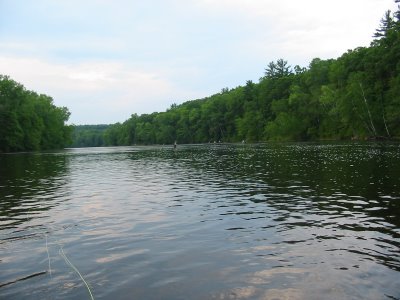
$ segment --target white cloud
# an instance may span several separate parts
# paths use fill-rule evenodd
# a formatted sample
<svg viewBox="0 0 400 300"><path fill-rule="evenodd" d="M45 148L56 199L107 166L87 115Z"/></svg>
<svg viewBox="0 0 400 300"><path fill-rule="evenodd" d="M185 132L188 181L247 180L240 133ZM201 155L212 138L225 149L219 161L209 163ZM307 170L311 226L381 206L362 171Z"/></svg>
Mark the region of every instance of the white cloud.
<svg viewBox="0 0 400 300"><path fill-rule="evenodd" d="M202 0L198 6L202 9L206 10L211 14L234 14L244 26L250 22L259 37L251 45L256 52L266 55L279 53L279 57L296 59L298 64L308 62L314 57L333 58L350 49L360 46L368 46L375 30L379 25L379 20L387 9L395 9L394 0L372 0L368 1L362 0L338 0L334 1L306 0L301 1L283 0L278 1L272 0ZM270 57L274 59L278 57Z"/></svg>
<svg viewBox="0 0 400 300"><path fill-rule="evenodd" d="M367 46L385 10L394 7L393 0L340 0L332 1L310 0L297 1L289 0L174 0L132 1L124 0L113 2L102 0L80 2L76 0L62 1L40 0L19 2L10 0L3 0L0 12L0 73L7 74L30 89L53 96L57 105L68 106L72 113L72 121L78 123L102 123L123 121L133 113L147 113L164 110L172 103L209 96L224 87L232 88L243 84L249 79L257 81L269 61L284 58L292 65L307 66L313 58L335 58L350 49L360 46Z"/></svg>
<svg viewBox="0 0 400 300"><path fill-rule="evenodd" d="M0 69L2 73L23 84L27 89L46 94L53 97L56 105L69 107L72 113L71 122L82 123L87 119L86 123L94 122L98 123L123 121L135 112L142 113L157 110L165 110L173 101L173 97L183 97L185 92L190 95L190 91L181 91L167 79L165 74L141 70L126 66L120 62L99 62L68 64L53 63L33 58L0 57ZM158 101L158 106L153 104ZM126 118L121 119L121 114Z"/></svg>

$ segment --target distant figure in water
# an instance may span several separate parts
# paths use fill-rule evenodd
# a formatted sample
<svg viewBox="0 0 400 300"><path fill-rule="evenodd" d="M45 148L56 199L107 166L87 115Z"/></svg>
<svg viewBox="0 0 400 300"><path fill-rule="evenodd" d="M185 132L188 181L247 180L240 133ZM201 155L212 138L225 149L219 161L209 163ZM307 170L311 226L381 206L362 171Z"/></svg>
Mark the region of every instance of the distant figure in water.
<svg viewBox="0 0 400 300"><path fill-rule="evenodd" d="M174 145L174 150L176 150L177 146L177 142L175 140Z"/></svg>

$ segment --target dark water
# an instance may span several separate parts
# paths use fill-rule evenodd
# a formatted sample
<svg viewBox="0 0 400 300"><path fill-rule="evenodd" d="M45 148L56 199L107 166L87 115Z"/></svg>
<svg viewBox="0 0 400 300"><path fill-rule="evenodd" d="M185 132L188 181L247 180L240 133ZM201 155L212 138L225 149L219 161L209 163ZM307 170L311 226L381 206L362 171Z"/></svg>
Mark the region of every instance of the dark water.
<svg viewBox="0 0 400 300"><path fill-rule="evenodd" d="M0 299L90 299L89 289L67 260L79 271L89 286L94 299L400 299L400 144L344 143L340 144L287 144L178 146L177 152L167 147L140 147L73 149L55 153L0 154Z"/></svg>

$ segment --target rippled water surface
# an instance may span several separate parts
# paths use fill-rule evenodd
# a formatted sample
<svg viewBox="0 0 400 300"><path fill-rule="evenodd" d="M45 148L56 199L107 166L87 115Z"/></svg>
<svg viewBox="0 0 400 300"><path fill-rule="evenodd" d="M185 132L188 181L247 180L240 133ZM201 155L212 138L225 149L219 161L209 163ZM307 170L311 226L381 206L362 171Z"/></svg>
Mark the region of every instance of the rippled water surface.
<svg viewBox="0 0 400 300"><path fill-rule="evenodd" d="M400 145L395 143L209 145L168 147L131 147L75 149L49 153L0 154L0 299L90 299L89 291L77 270L87 283L95 299L400 299Z"/></svg>

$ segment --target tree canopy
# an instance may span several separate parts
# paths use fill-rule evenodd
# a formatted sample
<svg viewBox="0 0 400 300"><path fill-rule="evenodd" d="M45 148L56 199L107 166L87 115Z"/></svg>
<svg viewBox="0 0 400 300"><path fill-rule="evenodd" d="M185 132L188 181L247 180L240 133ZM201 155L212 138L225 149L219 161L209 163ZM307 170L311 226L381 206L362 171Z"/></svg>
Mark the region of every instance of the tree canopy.
<svg viewBox="0 0 400 300"><path fill-rule="evenodd" d="M231 89L225 87L218 93L202 99L191 100L179 105L173 103L169 109L164 112L138 115L133 113L127 121L110 125L75 126L73 133L73 143L70 139L73 129L65 124L69 116L68 108L55 106L51 97L30 91L6 76L0 76L0 151L17 151L59 148L68 144L72 146L87 146L153 144L200 143L219 141L227 142L283 140L292 140L297 141L331 139L400 138L400 4L395 12L387 11L384 15L369 47L361 47L348 51L336 59L313 59L307 67L296 66L292 68L285 59L280 59L268 63L263 77L256 83L249 80L244 85Z"/></svg>
<svg viewBox="0 0 400 300"><path fill-rule="evenodd" d="M66 145L71 143L71 136L72 128L64 123L69 119L70 113L66 107L56 107L53 103L53 99L47 95L39 94L25 89L24 86L7 77L9 76L0 75L0 152L25 151L62 148Z"/></svg>
<svg viewBox="0 0 400 300"><path fill-rule="evenodd" d="M140 115L134 114L125 122L112 125L104 132L104 141L106 145L159 144L170 143L199 143L219 141L234 142L245 140L250 142L274 140L298 140L392 138L400 137L400 9L393 13L386 12L376 33L370 47L361 47L348 51L338 58L325 60L314 58L306 69L296 65L293 70L283 58L267 65L264 76L256 84L248 80L245 85L232 89L224 88L221 92L206 98L188 101L180 105L173 104L166 112Z"/></svg>
<svg viewBox="0 0 400 300"><path fill-rule="evenodd" d="M105 146L104 135L105 130L111 125L75 125L72 135L72 142L71 147L98 147Z"/></svg>

